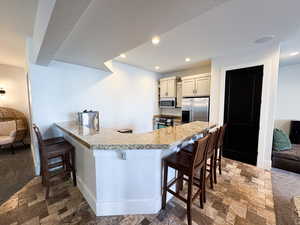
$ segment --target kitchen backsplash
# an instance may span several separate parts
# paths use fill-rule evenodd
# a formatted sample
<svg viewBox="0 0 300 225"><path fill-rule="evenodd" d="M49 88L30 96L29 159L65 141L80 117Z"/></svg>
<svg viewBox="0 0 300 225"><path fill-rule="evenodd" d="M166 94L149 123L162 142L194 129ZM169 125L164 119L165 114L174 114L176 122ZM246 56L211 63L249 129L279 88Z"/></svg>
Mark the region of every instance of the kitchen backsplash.
<svg viewBox="0 0 300 225"><path fill-rule="evenodd" d="M160 114L172 115L177 116L181 116L181 108L170 109L166 108L160 108Z"/></svg>

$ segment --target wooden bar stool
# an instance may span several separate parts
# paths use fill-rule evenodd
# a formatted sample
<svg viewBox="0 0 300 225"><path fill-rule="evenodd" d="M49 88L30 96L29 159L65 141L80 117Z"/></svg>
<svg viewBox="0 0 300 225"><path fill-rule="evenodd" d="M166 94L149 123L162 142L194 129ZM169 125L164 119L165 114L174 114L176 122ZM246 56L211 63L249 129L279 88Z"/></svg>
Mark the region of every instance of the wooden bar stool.
<svg viewBox="0 0 300 225"><path fill-rule="evenodd" d="M74 187L77 185L76 179L75 164L75 153L74 148L71 144L61 137L57 138L48 139L44 141L42 137L38 127L36 125L32 125L37 136L39 148L41 167L42 184L46 187L46 200L49 196L50 184L50 180L54 177L60 175L64 175L70 177L71 173L72 173ZM56 162L49 162L54 159L57 159Z"/></svg>
<svg viewBox="0 0 300 225"><path fill-rule="evenodd" d="M215 183L217 183L217 174L216 176L217 166L218 168L220 176L222 173L222 155L224 139L225 134L226 130L227 124L224 125L219 128L219 130L218 141L216 146L215 153L215 162L214 179Z"/></svg>
<svg viewBox="0 0 300 225"><path fill-rule="evenodd" d="M203 196L204 200L202 201L206 202L206 181L209 180L210 182L210 188L213 189L214 187L214 183L215 165L215 151L218 140L219 133L219 129L217 129L217 130L211 133L210 132L211 137L207 147L207 153L205 166L206 166L204 174L204 192ZM210 160L210 161L208 164L208 160Z"/></svg>
<svg viewBox="0 0 300 225"><path fill-rule="evenodd" d="M210 135L209 135L199 140L194 144L195 148L192 154L187 154L182 152L174 153L167 157L163 160L164 166L164 181L162 201L162 209L165 209L166 203L167 191L173 195L181 200L187 204L187 215L188 225L192 225L191 210L192 203L199 195L200 205L203 209L203 189L204 175L206 159L206 152L208 143L210 139ZM188 183L188 188L187 199L181 196L179 192L175 192L169 188L176 183L181 181L185 179ZM178 171L178 176L174 179L168 184L168 166ZM193 197L192 193L192 188L193 184L199 188ZM200 177L198 178L195 177L197 168L200 170ZM184 176L188 176L187 180Z"/></svg>

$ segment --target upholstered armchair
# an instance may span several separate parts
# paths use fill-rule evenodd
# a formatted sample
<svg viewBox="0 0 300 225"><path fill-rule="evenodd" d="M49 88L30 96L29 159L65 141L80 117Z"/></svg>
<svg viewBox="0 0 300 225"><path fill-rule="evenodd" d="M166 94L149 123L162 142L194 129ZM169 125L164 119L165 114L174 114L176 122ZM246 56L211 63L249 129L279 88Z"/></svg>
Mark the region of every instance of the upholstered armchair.
<svg viewBox="0 0 300 225"><path fill-rule="evenodd" d="M19 142L23 142L27 134L28 130L27 122L26 118L23 113L17 111L13 109L8 108L0 107L0 147L1 149L4 145L5 146L11 147L12 153L14 153L14 144Z"/></svg>
<svg viewBox="0 0 300 225"><path fill-rule="evenodd" d="M3 121L5 122L0 122L0 146L11 145L14 143L16 135L16 122L14 121Z"/></svg>

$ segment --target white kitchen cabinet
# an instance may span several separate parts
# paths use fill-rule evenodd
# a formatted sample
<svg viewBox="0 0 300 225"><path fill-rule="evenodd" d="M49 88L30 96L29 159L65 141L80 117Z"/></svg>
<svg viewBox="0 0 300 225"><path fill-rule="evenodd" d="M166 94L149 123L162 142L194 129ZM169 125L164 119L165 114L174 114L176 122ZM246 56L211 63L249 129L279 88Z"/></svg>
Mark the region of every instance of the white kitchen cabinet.
<svg viewBox="0 0 300 225"><path fill-rule="evenodd" d="M201 75L196 75L192 76L182 77L182 97L187 97L206 96L210 96L210 74L199 74Z"/></svg>
<svg viewBox="0 0 300 225"><path fill-rule="evenodd" d="M160 79L160 97L163 98L175 98L176 96L176 77L170 77L166 78Z"/></svg>
<svg viewBox="0 0 300 225"><path fill-rule="evenodd" d="M206 77L199 77L195 79L195 95L198 96L210 96L210 77L208 76L204 76Z"/></svg>
<svg viewBox="0 0 300 225"><path fill-rule="evenodd" d="M183 83L179 82L177 84L177 96L176 107L182 107L182 84Z"/></svg>
<svg viewBox="0 0 300 225"><path fill-rule="evenodd" d="M182 79L182 97L194 96L195 92L195 83L194 79Z"/></svg>
<svg viewBox="0 0 300 225"><path fill-rule="evenodd" d="M166 80L161 80L160 83L160 97L163 98L167 96L168 88L168 81Z"/></svg>

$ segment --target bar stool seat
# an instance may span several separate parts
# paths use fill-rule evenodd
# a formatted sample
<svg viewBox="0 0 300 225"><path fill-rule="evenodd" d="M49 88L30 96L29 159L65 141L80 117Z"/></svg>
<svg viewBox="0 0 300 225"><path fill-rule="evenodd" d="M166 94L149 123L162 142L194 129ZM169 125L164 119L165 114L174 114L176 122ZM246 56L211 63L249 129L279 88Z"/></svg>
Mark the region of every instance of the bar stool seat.
<svg viewBox="0 0 300 225"><path fill-rule="evenodd" d="M53 138L45 139L43 141L45 145L49 145L61 143L67 141L62 137L57 137Z"/></svg>
<svg viewBox="0 0 300 225"><path fill-rule="evenodd" d="M181 149L181 151L185 152L192 153L194 149L194 144L188 144L188 145Z"/></svg>
<svg viewBox="0 0 300 225"><path fill-rule="evenodd" d="M57 157L65 154L71 152L74 147L69 143L65 141L60 143L47 145L45 147L45 151L48 157L48 158Z"/></svg>
<svg viewBox="0 0 300 225"><path fill-rule="evenodd" d="M186 154L184 154L180 152L176 153L174 153L169 156L165 159L165 161L168 165L169 166L173 168L178 170L180 169L182 173L189 174L191 169L193 165L191 163L192 159L192 155Z"/></svg>

